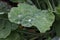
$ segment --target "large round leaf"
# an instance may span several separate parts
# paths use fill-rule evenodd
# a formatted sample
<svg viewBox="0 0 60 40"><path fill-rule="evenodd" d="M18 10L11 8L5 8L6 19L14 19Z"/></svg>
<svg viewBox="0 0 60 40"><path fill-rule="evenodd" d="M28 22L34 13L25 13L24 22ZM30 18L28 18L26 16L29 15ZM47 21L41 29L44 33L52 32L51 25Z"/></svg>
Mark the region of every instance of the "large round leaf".
<svg viewBox="0 0 60 40"><path fill-rule="evenodd" d="M9 13L8 12L8 17L10 21L18 24L21 24L22 19L23 19L27 16L35 16L32 14L34 14L39 10L34 6L32 6L28 4L22 3L21 3L17 5L19 6L17 7L13 7Z"/></svg>
<svg viewBox="0 0 60 40"><path fill-rule="evenodd" d="M10 32L16 30L18 27L18 25L14 23L9 22L11 21L0 19L0 38L7 38L5 37L9 36Z"/></svg>
<svg viewBox="0 0 60 40"><path fill-rule="evenodd" d="M11 30L11 26L9 25L11 25L8 21L2 20L2 23L1 24L3 25L0 25L1 28L1 26L3 27L0 31L0 38L5 38L10 34ZM1 21L1 20L0 19L0 21Z"/></svg>
<svg viewBox="0 0 60 40"><path fill-rule="evenodd" d="M17 7L12 8L10 12L8 13L8 17L11 22L18 24L22 24L22 26L28 27L32 26L36 26L39 30L41 32L47 32L45 31L50 29L50 25L51 27L54 21L55 17L53 13L47 10L40 10L36 8L36 7L32 5L32 6L28 4L22 3L17 5L19 6Z"/></svg>

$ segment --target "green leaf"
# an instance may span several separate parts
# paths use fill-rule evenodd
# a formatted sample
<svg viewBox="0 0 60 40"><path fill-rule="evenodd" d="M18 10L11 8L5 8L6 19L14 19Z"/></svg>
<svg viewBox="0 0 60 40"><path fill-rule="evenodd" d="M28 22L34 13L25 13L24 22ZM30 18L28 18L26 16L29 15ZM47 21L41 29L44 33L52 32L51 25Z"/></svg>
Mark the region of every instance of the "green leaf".
<svg viewBox="0 0 60 40"><path fill-rule="evenodd" d="M57 8L56 6L56 20L60 20L60 4Z"/></svg>
<svg viewBox="0 0 60 40"><path fill-rule="evenodd" d="M4 40L20 40L20 36L17 32L13 32Z"/></svg>
<svg viewBox="0 0 60 40"><path fill-rule="evenodd" d="M32 6L28 4L22 3L17 5L19 6L17 7L13 7L9 13L8 12L8 17L11 22L18 24L23 24L21 25L27 27L36 26L39 30L41 32L47 32L45 31L50 29L50 25L51 27L55 19L55 17L53 13L47 10L41 10L37 9L33 4Z"/></svg>
<svg viewBox="0 0 60 40"><path fill-rule="evenodd" d="M7 15L5 14L1 15L0 16L0 27L1 25L0 29L2 29L4 27L4 23L6 19L11 25L10 24L11 28L12 31L17 29L18 27L18 25L14 23L9 22L8 19Z"/></svg>
<svg viewBox="0 0 60 40"><path fill-rule="evenodd" d="M0 17L0 19L7 20L8 20L8 16L5 14L1 14Z"/></svg>
<svg viewBox="0 0 60 40"><path fill-rule="evenodd" d="M5 2L0 1L0 14L8 13L10 11L11 7L10 5L9 5Z"/></svg>
<svg viewBox="0 0 60 40"><path fill-rule="evenodd" d="M11 23L11 30L13 31L17 29L18 27L18 25L14 23Z"/></svg>
<svg viewBox="0 0 60 40"><path fill-rule="evenodd" d="M39 10L34 6L28 5L30 4L21 3L17 5L19 6L17 7L13 7L9 13L8 12L8 17L10 21L18 24L21 24L22 20L23 19L27 16L33 16L34 13L35 15L35 11Z"/></svg>
<svg viewBox="0 0 60 40"><path fill-rule="evenodd" d="M2 29L0 31L0 38L5 38L10 34L11 30L10 23L9 22L4 20L5 21L2 20L3 22L1 26L0 24L0 28L2 26Z"/></svg>
<svg viewBox="0 0 60 40"><path fill-rule="evenodd" d="M27 3L32 4L33 6L33 4L32 0L27 0Z"/></svg>
<svg viewBox="0 0 60 40"><path fill-rule="evenodd" d="M0 19L0 38L7 38L5 37L9 36L10 32L16 30L18 27L18 25L14 23L9 22L11 21Z"/></svg>
<svg viewBox="0 0 60 40"><path fill-rule="evenodd" d="M25 2L27 0L11 0L9 1L16 2Z"/></svg>
<svg viewBox="0 0 60 40"><path fill-rule="evenodd" d="M1 38L0 38L0 40L6 40Z"/></svg>
<svg viewBox="0 0 60 40"><path fill-rule="evenodd" d="M8 15L2 14L4 15L0 15L0 23L1 21L0 26L1 26L0 29L4 27L4 23L5 21L3 20L7 20L11 25L11 29L12 31L17 29L18 27L18 25L14 23L9 22L7 16Z"/></svg>
<svg viewBox="0 0 60 40"><path fill-rule="evenodd" d="M60 36L60 21L56 21L53 25L54 28L56 32L56 34L59 38Z"/></svg>
<svg viewBox="0 0 60 40"><path fill-rule="evenodd" d="M22 26L29 27L33 26L32 25L33 16L26 16L23 20L22 18L22 23L21 21Z"/></svg>
<svg viewBox="0 0 60 40"><path fill-rule="evenodd" d="M32 20L32 24L37 27L39 31L43 33L50 29L50 28L52 25L54 21L54 17L55 18L53 14L53 13L50 12L46 10L43 10L37 14L35 14L35 18L33 22Z"/></svg>
<svg viewBox="0 0 60 40"><path fill-rule="evenodd" d="M0 19L0 29L1 31L4 27L4 23L5 21Z"/></svg>

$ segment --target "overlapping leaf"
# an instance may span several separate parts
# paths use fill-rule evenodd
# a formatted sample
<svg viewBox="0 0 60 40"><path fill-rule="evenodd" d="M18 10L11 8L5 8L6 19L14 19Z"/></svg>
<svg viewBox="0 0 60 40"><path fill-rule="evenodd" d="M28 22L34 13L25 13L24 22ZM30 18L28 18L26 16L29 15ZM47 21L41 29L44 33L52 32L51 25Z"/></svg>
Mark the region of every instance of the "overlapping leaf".
<svg viewBox="0 0 60 40"><path fill-rule="evenodd" d="M5 38L10 34L11 30L10 23L9 22L4 20L0 20L1 24L0 22L0 38Z"/></svg>
<svg viewBox="0 0 60 40"><path fill-rule="evenodd" d="M13 32L4 40L20 40L20 36L17 32Z"/></svg>
<svg viewBox="0 0 60 40"><path fill-rule="evenodd" d="M9 36L10 32L17 29L18 27L18 25L14 23L12 23L7 20L0 19L0 38L7 38L5 37Z"/></svg>
<svg viewBox="0 0 60 40"><path fill-rule="evenodd" d="M10 11L11 6L9 5L5 2L0 1L0 14L2 14L6 13Z"/></svg>
<svg viewBox="0 0 60 40"><path fill-rule="evenodd" d="M0 38L0 40L6 40L1 38Z"/></svg>
<svg viewBox="0 0 60 40"><path fill-rule="evenodd" d="M36 8L36 7L32 5L32 6L28 4L22 3L17 5L19 6L17 7L12 8L10 12L8 13L8 17L10 21L17 24L21 24L26 27L36 26L39 30L41 32L47 32L45 31L50 29L50 26L52 26L52 24L54 21L55 15L54 17L53 13L47 10L40 10Z"/></svg>

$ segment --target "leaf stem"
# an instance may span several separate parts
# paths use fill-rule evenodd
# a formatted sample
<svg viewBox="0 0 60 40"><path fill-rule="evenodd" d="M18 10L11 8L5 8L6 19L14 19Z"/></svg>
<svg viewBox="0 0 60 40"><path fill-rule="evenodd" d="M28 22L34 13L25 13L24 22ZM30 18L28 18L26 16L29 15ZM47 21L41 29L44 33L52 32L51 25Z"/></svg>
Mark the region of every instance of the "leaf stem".
<svg viewBox="0 0 60 40"><path fill-rule="evenodd" d="M53 11L52 5L51 4L49 0L44 0L46 3L49 9L49 10Z"/></svg>
<svg viewBox="0 0 60 40"><path fill-rule="evenodd" d="M36 0L39 7L41 10L41 8L40 4L38 0Z"/></svg>
<svg viewBox="0 0 60 40"><path fill-rule="evenodd" d="M56 8L53 0L52 1L53 11L56 12Z"/></svg>

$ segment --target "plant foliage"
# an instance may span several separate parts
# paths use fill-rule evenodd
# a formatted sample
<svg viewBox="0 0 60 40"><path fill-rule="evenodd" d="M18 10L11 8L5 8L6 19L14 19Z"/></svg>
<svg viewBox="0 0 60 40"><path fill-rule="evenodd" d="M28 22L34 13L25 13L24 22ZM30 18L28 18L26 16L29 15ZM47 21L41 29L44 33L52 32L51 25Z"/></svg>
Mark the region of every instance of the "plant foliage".
<svg viewBox="0 0 60 40"><path fill-rule="evenodd" d="M52 13L47 10L40 10L38 9L34 6L32 6L24 3L22 4L18 4L18 7L16 7L12 8L10 12L8 13L8 17L10 21L15 23L18 24L22 24L22 26L28 27L35 26L42 32L47 32L45 31L50 29L50 26L52 26L52 24L54 21L54 17L53 13ZM42 24L43 24L43 25L42 26Z"/></svg>
<svg viewBox="0 0 60 40"><path fill-rule="evenodd" d="M59 33L60 27L60 0L55 1L57 0L53 1L54 0L13 0L3 1L1 0L0 3L0 40L52 40L52 37L54 37L56 33L56 36L60 37L60 31ZM14 7L12 6L15 5ZM47 39L44 39L45 38Z"/></svg>

